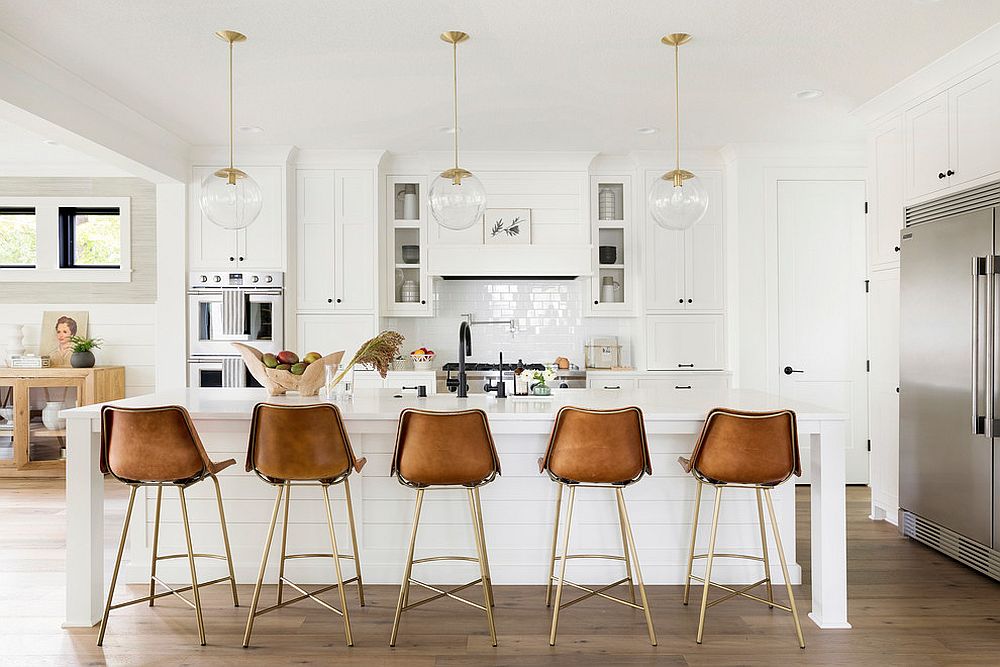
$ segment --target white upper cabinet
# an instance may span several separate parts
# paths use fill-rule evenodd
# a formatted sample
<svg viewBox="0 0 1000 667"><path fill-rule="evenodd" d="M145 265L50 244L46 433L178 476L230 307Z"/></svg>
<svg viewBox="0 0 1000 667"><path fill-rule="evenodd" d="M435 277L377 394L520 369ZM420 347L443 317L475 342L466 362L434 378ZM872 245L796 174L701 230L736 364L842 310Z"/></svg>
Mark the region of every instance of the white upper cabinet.
<svg viewBox="0 0 1000 667"><path fill-rule="evenodd" d="M210 221L201 210L199 198L202 180L218 168L201 166L193 168L189 221L189 261L191 269L222 270L233 268L260 270L284 271L286 266L287 230L287 210L285 194L285 169L280 166L240 166L261 186L263 202L261 211L256 220L246 229L235 231L223 229Z"/></svg>
<svg viewBox="0 0 1000 667"><path fill-rule="evenodd" d="M943 92L911 109L905 114L904 123L906 142L905 173L906 197L910 199L922 197L939 191L948 187L949 154L948 105L948 92Z"/></svg>
<svg viewBox="0 0 1000 667"><path fill-rule="evenodd" d="M720 370L725 367L723 315L686 315L651 315L646 317L646 350L647 366L649 370Z"/></svg>
<svg viewBox="0 0 1000 667"><path fill-rule="evenodd" d="M1000 62L936 95L907 111L904 118L905 166L905 196L907 201L917 200L953 188L958 189L978 181L987 181L1000 175Z"/></svg>
<svg viewBox="0 0 1000 667"><path fill-rule="evenodd" d="M869 245L869 264L874 267L899 264L899 232L904 225L903 162L903 143L902 117L896 117L875 129L869 144L870 176L873 181L869 190L870 195L868 215Z"/></svg>
<svg viewBox="0 0 1000 667"><path fill-rule="evenodd" d="M392 316L428 316L432 314L431 284L428 272L428 246L426 198L427 179L423 177L386 176L385 234L383 248L385 314Z"/></svg>
<svg viewBox="0 0 1000 667"><path fill-rule="evenodd" d="M700 173L700 178L709 195L709 207L704 218L685 232L662 229L647 214L642 217L646 220L646 311L721 311L724 304L723 201L720 175L715 173ZM650 174L646 176L649 181L658 176Z"/></svg>
<svg viewBox="0 0 1000 667"><path fill-rule="evenodd" d="M375 310L376 260L375 214L372 172L367 170L306 169L297 171L298 289L298 309L305 311L326 311L369 312Z"/></svg>
<svg viewBox="0 0 1000 667"><path fill-rule="evenodd" d="M1000 174L1000 63L963 81L949 90L949 101L951 113L951 136L950 185L960 185L982 178Z"/></svg>
<svg viewBox="0 0 1000 667"><path fill-rule="evenodd" d="M591 230L592 258L591 297L587 310L590 316L619 316L631 314L636 299L635 290L635 262L633 240L631 178L627 176L591 176Z"/></svg>

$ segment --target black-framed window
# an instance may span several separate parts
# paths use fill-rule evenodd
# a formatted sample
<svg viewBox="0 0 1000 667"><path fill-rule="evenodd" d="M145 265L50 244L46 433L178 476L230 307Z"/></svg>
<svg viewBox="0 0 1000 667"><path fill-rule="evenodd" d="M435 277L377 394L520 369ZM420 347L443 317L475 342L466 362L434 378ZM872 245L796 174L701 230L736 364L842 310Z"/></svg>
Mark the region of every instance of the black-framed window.
<svg viewBox="0 0 1000 667"><path fill-rule="evenodd" d="M37 259L37 233L35 209L31 207L0 207L0 268L35 268Z"/></svg>
<svg viewBox="0 0 1000 667"><path fill-rule="evenodd" d="M100 208L59 207L59 268L98 268L117 269L121 268L121 218L120 209L116 207Z"/></svg>

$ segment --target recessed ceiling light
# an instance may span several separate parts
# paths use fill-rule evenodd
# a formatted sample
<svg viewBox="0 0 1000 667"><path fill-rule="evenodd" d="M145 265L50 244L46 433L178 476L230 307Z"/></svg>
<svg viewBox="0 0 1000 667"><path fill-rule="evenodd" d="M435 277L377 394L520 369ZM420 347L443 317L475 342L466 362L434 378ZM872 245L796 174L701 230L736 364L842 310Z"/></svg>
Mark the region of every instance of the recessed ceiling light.
<svg viewBox="0 0 1000 667"><path fill-rule="evenodd" d="M440 133L450 134L454 134L455 130L454 126L443 126L439 128ZM459 128L459 131L461 131L461 128Z"/></svg>
<svg viewBox="0 0 1000 667"><path fill-rule="evenodd" d="M245 125L238 128L240 132L249 133L263 133L264 131L262 127L254 125Z"/></svg>
<svg viewBox="0 0 1000 667"><path fill-rule="evenodd" d="M41 142L49 146L58 146L61 144L55 140L51 139L45 139Z"/></svg>
<svg viewBox="0 0 1000 667"><path fill-rule="evenodd" d="M824 91L817 89L806 89L795 92L793 96L797 99L801 100L805 100L814 99L820 97L824 94Z"/></svg>
<svg viewBox="0 0 1000 667"><path fill-rule="evenodd" d="M654 127L641 127L636 130L637 133L645 135L649 135L658 132L658 128Z"/></svg>

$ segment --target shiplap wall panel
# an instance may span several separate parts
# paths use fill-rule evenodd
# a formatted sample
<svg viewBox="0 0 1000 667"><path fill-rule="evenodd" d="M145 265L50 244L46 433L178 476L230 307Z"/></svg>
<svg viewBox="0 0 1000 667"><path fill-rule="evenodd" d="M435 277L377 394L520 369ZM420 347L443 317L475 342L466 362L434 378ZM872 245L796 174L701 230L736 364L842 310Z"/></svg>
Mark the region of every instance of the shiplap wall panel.
<svg viewBox="0 0 1000 667"><path fill-rule="evenodd" d="M35 303L58 302L68 304L154 303L156 298L156 188L154 184L139 178L0 178L0 197L34 196L55 197L129 197L131 208L131 281L122 283L72 282L1 282L0 303Z"/></svg>
<svg viewBox="0 0 1000 667"><path fill-rule="evenodd" d="M103 348L94 351L99 365L126 365L126 396L134 396L153 392L155 385L155 306L151 304L100 304L86 305L60 302L36 304L6 304L0 307L0 324L23 324L25 351L37 354L40 340L42 315L46 311L62 311L84 310L89 313L88 335L103 338Z"/></svg>

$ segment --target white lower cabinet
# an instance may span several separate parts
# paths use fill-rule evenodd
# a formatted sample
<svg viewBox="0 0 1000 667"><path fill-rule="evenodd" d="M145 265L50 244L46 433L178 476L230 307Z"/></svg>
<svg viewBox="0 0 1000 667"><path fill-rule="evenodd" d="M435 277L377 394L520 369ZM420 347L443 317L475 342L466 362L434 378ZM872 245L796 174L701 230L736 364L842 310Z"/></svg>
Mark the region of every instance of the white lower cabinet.
<svg viewBox="0 0 1000 667"><path fill-rule="evenodd" d="M720 370L725 367L723 315L648 315L646 321L646 357L648 370Z"/></svg>
<svg viewBox="0 0 1000 667"><path fill-rule="evenodd" d="M893 523L897 523L898 503L899 436L899 269L872 271L869 298L869 353L871 365L869 376L869 395L870 471L871 498L874 518L884 518Z"/></svg>
<svg viewBox="0 0 1000 667"><path fill-rule="evenodd" d="M636 378L632 376L622 376L602 375L595 377L587 377L587 389L599 389L612 391L615 390L628 390L636 388Z"/></svg>
<svg viewBox="0 0 1000 667"><path fill-rule="evenodd" d="M299 314L297 318L298 344L297 351L301 354L314 351L324 355L344 349L344 363L349 361L362 344L377 334L377 319L375 315L306 314Z"/></svg>
<svg viewBox="0 0 1000 667"><path fill-rule="evenodd" d="M717 374L703 374L686 372L663 375L659 373L652 373L637 379L637 385L639 389L650 389L667 392L716 393L729 389L729 376Z"/></svg>

